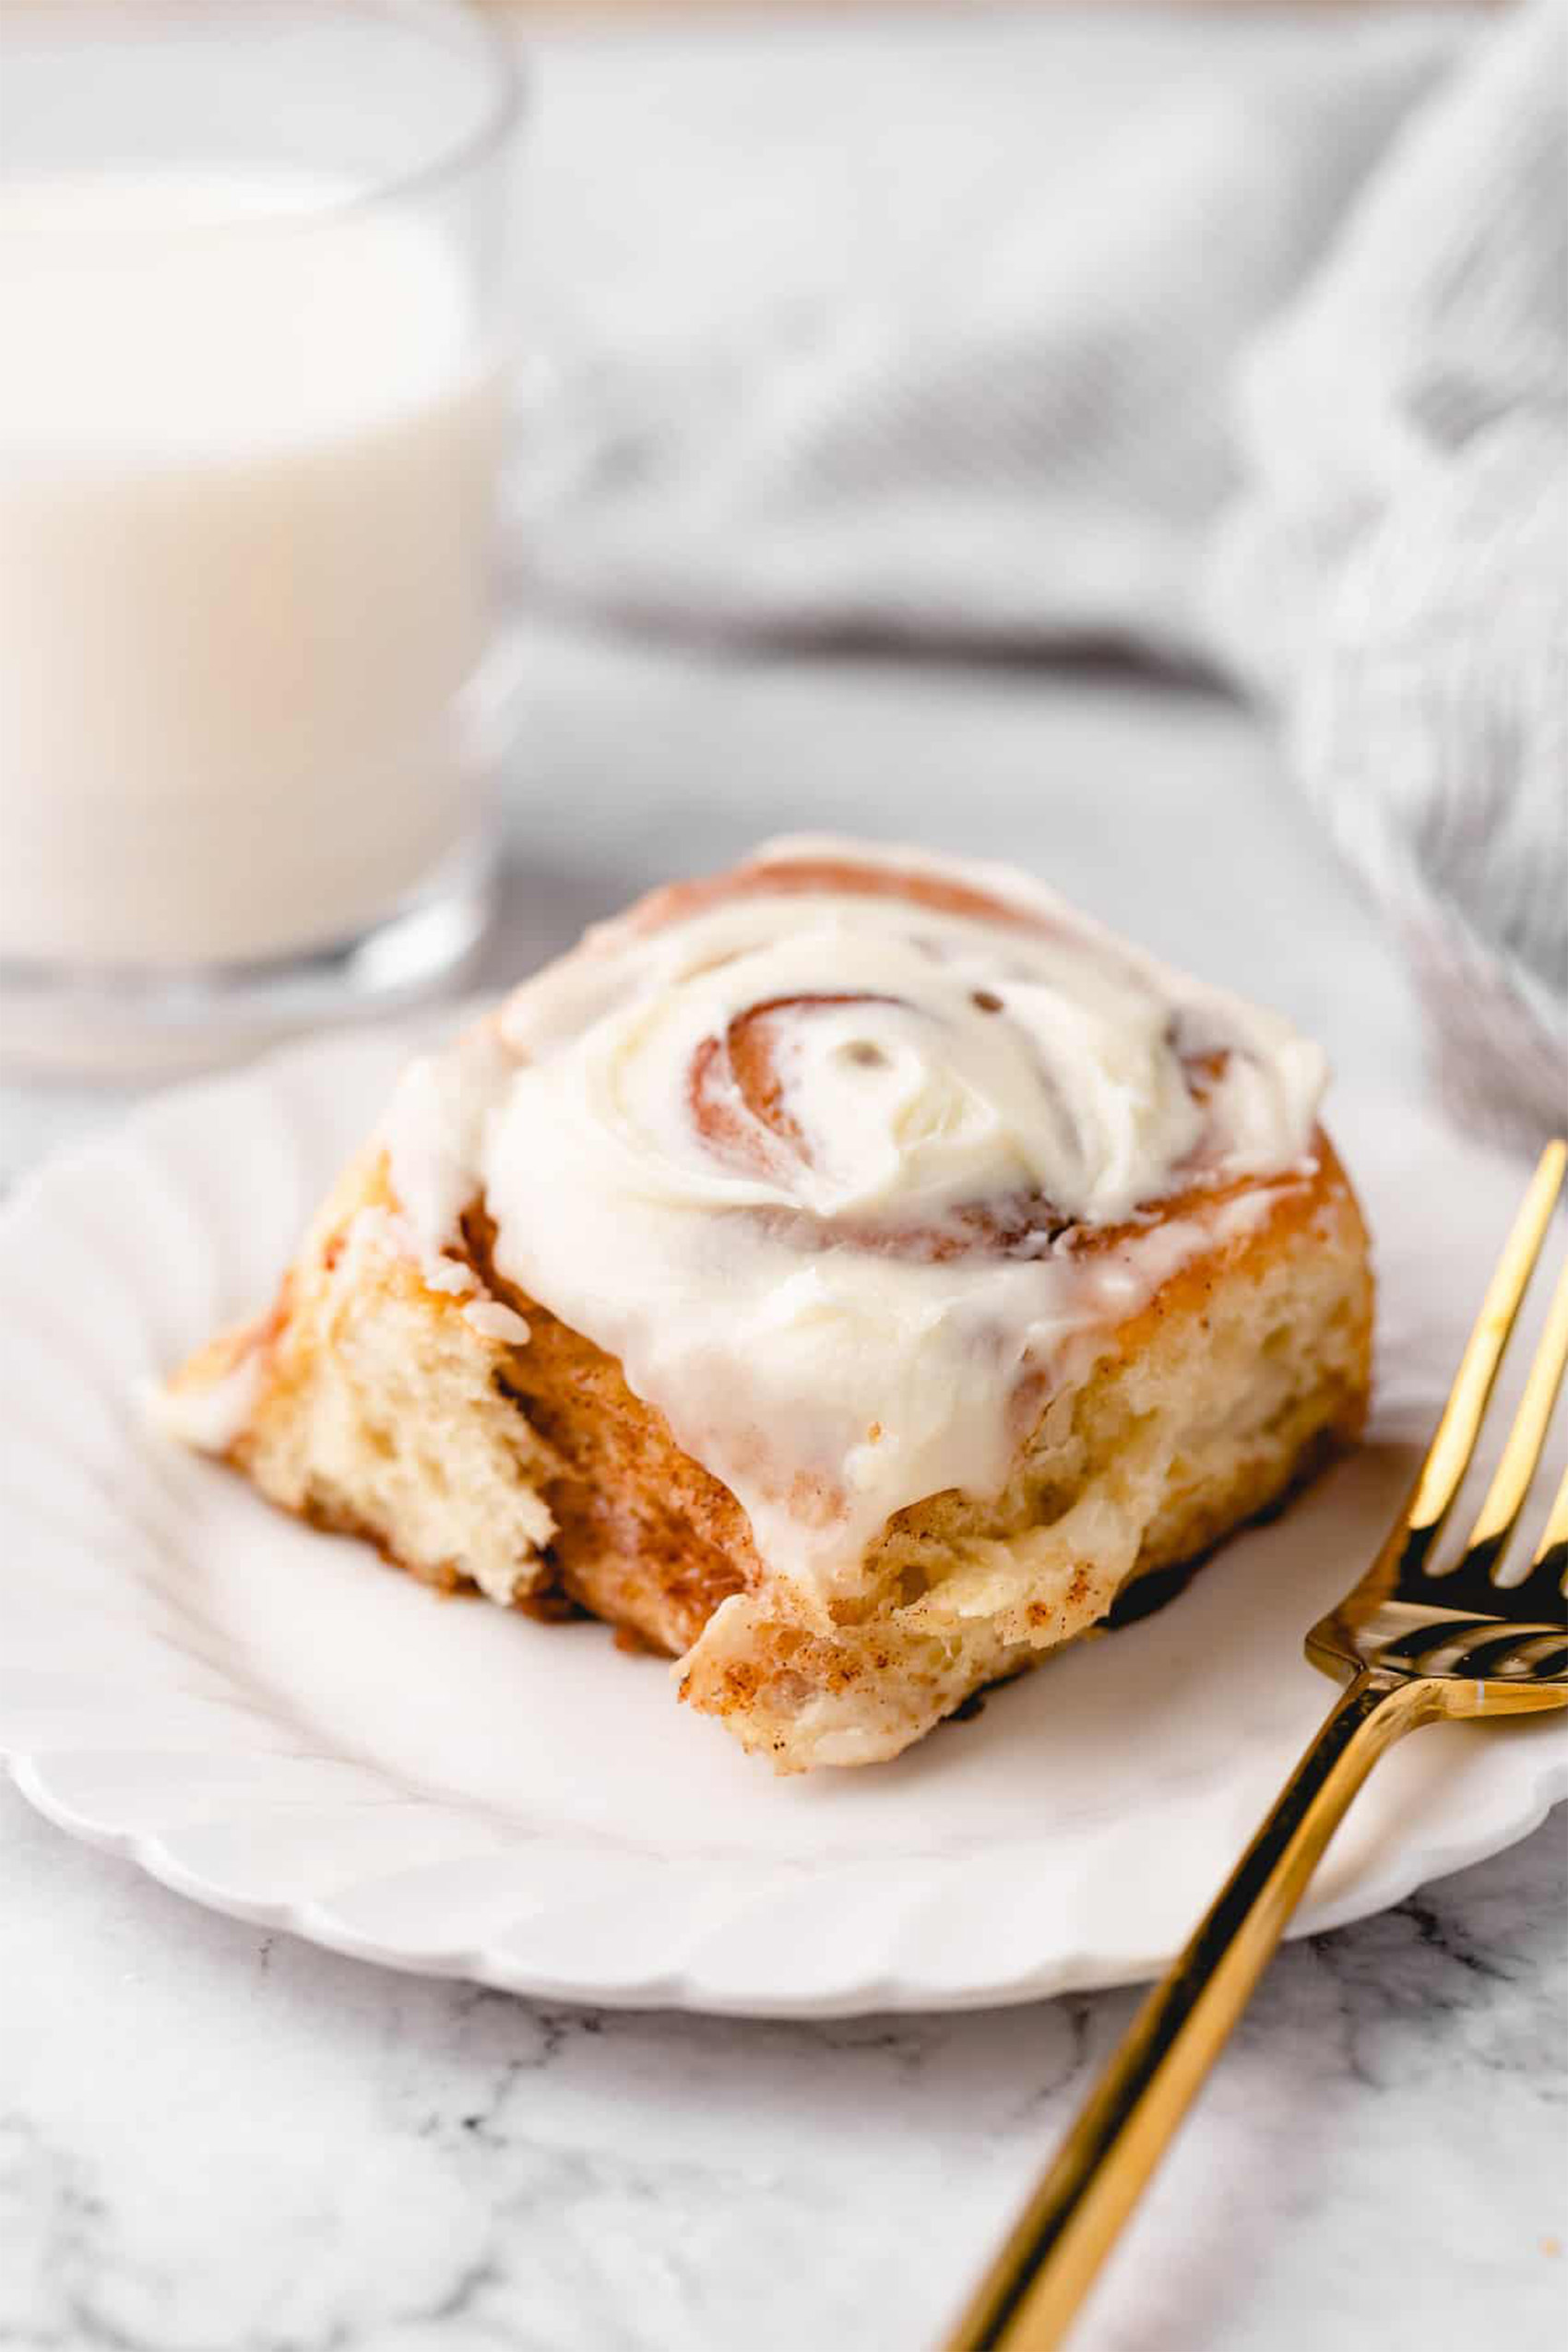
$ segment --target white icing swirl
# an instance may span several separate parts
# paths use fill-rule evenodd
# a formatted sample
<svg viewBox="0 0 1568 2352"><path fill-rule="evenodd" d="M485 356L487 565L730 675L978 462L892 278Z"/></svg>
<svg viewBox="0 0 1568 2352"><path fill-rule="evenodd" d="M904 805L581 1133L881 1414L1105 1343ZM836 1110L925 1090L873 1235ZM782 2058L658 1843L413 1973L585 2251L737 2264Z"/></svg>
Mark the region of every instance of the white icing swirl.
<svg viewBox="0 0 1568 2352"><path fill-rule="evenodd" d="M408 1074L387 1122L393 1182L422 1253L440 1250L469 1198L485 1200L500 1273L621 1360L632 1388L662 1409L678 1442L738 1494L765 1558L819 1599L852 1586L866 1546L894 1512L947 1487L992 1492L1007 1474L1019 1380L1061 1378L1197 1246L1192 1222L1167 1215L1090 1253L1074 1250L1079 1229L1122 1225L1173 1194L1296 1169L1309 1149L1324 1072L1319 1052L1280 1018L1160 968L1009 871L831 840L776 844L736 877L649 902L514 992L494 1030Z"/></svg>

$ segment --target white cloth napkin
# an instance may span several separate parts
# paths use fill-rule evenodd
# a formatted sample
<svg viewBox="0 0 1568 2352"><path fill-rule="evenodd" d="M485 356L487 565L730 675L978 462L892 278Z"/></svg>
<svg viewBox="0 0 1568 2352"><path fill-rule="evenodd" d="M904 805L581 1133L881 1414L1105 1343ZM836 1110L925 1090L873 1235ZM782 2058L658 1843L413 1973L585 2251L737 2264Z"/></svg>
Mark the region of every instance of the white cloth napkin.
<svg viewBox="0 0 1568 2352"><path fill-rule="evenodd" d="M1568 11L1560 0L1538 0L1511 18L1405 127L1303 296L1259 340L1243 371L1241 413L1247 489L1222 523L1213 564L1210 611L1218 647L1277 698L1298 775L1405 942L1430 1014L1441 1080L1460 1112L1527 1139L1568 1123Z"/></svg>
<svg viewBox="0 0 1568 2352"><path fill-rule="evenodd" d="M517 576L533 590L665 626L799 639L858 636L987 646L1117 641L1186 662L1210 652L1196 594L1205 534L1238 478L1230 386L1238 353L1318 263L1401 117L1468 41L1470 17L1421 11L1064 14L1058 9L713 29L545 48L524 199L529 265L520 300L534 365L518 424L513 493Z"/></svg>
<svg viewBox="0 0 1568 2352"><path fill-rule="evenodd" d="M1463 10L1067 17L1052 12L754 29L547 49L526 206L538 227L524 296L537 357L516 434L513 565L522 591L702 636L1034 648L1111 644L1236 677L1275 698L1303 783L1410 946L1464 1109L1533 1132L1568 1100L1568 694L1562 507L1568 356L1562 0L1538 1L1498 23Z"/></svg>

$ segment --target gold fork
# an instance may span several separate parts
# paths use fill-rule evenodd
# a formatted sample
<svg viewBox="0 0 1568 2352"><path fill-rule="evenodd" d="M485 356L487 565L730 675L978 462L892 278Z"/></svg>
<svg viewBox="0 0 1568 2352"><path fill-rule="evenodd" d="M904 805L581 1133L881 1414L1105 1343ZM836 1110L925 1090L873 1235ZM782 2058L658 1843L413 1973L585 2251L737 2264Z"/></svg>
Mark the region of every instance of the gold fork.
<svg viewBox="0 0 1568 2352"><path fill-rule="evenodd" d="M1433 1720L1529 1712L1568 1704L1568 1474L1563 1477L1526 1575L1504 1587L1495 1579L1536 1470L1568 1356L1568 1267L1564 1267L1512 1428L1462 1557L1444 1570L1432 1555L1474 1452L1499 1364L1549 1228L1568 1160L1568 1144L1557 1140L1545 1150L1492 1278L1414 1491L1365 1577L1306 1637L1308 1658L1347 1687L1184 1951L1151 1994L948 2340L946 2352L1042 2352L1060 2344L1111 2246L1244 2007L1329 1841L1372 1766L1408 1729Z"/></svg>

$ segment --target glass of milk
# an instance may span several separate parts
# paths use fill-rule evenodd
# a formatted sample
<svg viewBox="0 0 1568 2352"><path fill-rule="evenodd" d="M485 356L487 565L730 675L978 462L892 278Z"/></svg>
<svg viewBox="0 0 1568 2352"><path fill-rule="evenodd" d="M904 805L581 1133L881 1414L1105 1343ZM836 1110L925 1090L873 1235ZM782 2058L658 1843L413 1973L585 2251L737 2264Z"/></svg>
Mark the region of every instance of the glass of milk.
<svg viewBox="0 0 1568 2352"><path fill-rule="evenodd" d="M455 0L0 0L0 1061L129 1071L221 1056L303 1023L399 1003L456 979L476 949L489 912L493 853L489 789L507 695L489 578L503 414L507 177L519 90L504 39Z"/></svg>

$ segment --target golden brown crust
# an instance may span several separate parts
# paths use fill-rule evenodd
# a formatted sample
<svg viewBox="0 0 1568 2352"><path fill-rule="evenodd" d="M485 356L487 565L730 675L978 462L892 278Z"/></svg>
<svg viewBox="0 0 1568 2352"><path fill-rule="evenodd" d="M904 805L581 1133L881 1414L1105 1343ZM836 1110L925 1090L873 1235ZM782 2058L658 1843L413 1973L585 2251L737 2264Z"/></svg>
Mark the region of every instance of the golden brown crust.
<svg viewBox="0 0 1568 2352"><path fill-rule="evenodd" d="M561 1595L671 1656L689 1648L720 1601L761 1579L746 1515L728 1489L675 1443L662 1413L632 1393L616 1360L501 1277L493 1261L493 1225L477 1206L463 1221L469 1260L492 1294L524 1316L531 1334L527 1347L510 1349L496 1384L559 1455L566 1467L543 1491L557 1528L552 1546L553 1581Z"/></svg>
<svg viewBox="0 0 1568 2352"><path fill-rule="evenodd" d="M644 932L665 929L734 897L821 894L893 899L944 914L968 917L1044 934L1060 928L1043 909L919 867L897 868L840 857L790 856L775 859L762 857L731 871L673 883L647 894L621 920L631 929Z"/></svg>

